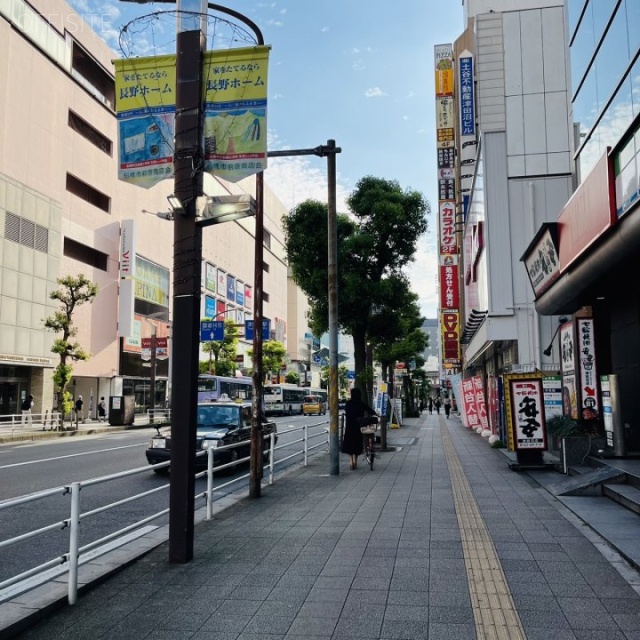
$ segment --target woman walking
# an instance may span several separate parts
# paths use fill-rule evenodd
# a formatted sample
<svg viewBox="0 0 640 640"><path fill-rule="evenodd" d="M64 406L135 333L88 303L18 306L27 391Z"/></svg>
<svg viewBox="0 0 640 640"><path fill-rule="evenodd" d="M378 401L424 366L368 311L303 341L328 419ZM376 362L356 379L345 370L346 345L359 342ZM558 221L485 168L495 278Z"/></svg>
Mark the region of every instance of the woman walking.
<svg viewBox="0 0 640 640"><path fill-rule="evenodd" d="M362 453L363 447L363 440L360 425L359 418L369 415L377 415L375 411L371 408L362 400L361 391L357 388L351 389L351 398L345 403L345 426L342 445L342 452L348 454L350 458L350 469L353 470L357 468L357 458Z"/></svg>

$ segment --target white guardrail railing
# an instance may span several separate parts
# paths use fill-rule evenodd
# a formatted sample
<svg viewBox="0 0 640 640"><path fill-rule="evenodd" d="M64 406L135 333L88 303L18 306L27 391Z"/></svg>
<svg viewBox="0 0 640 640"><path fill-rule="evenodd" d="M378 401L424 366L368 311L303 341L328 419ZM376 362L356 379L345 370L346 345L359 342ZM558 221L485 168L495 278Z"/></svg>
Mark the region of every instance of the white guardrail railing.
<svg viewBox="0 0 640 640"><path fill-rule="evenodd" d="M50 411L43 413L21 414L8 414L0 416L0 433L10 434L12 436L18 433L23 433L50 430L57 430L60 422L60 412Z"/></svg>
<svg viewBox="0 0 640 640"><path fill-rule="evenodd" d="M155 465L149 465L118 473L41 491L30 495L0 503L0 511L4 511L53 496L70 495L70 512L69 517L0 542L0 551L14 544L38 537L50 532L69 529L68 552L10 578L0 582L0 604L51 579L48 572L57 567L56 578L68 571L68 602L72 605L76 603L78 591L78 567L113 550L114 546L106 544L121 539L124 545L131 539L127 535L168 514L168 508L162 510L85 545L80 544L80 530L82 521L107 511L169 489L169 483L83 513L81 509L80 494L83 489L169 466L171 462L165 462ZM287 434L301 432L301 437L279 445L275 443L276 434L271 434L264 439L269 439L268 458L264 468L268 470L268 484L273 484L275 479L275 467L301 456L303 465L307 466L310 453L319 448L328 446L328 428L319 429L317 433L309 433L310 428L317 428L328 423L324 422L288 429ZM206 519L211 520L213 515L214 492L249 478L249 472L214 487L214 466L216 473L251 460L249 456L224 464L215 465L216 453L247 445L243 442L203 451L197 455L207 455L207 470L196 473L195 478L207 478L206 490L195 494L195 499L205 499ZM302 443L302 448L275 461L275 452Z"/></svg>

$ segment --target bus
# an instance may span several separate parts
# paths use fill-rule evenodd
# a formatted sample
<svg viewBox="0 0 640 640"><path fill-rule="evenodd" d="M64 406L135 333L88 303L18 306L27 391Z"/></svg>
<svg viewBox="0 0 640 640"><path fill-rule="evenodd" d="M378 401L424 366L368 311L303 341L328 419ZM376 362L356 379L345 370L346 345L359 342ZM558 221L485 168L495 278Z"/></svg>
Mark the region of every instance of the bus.
<svg viewBox="0 0 640 640"><path fill-rule="evenodd" d="M265 413L268 415L290 415L302 413L302 405L306 396L311 395L318 395L326 404L327 400L327 390L313 387L302 387L292 384L284 384L267 384L264 388L264 397Z"/></svg>
<svg viewBox="0 0 640 640"><path fill-rule="evenodd" d="M251 377L228 377L205 374L198 375L198 403L217 401L224 394L230 399L234 401L247 400L251 400L253 395L253 382Z"/></svg>

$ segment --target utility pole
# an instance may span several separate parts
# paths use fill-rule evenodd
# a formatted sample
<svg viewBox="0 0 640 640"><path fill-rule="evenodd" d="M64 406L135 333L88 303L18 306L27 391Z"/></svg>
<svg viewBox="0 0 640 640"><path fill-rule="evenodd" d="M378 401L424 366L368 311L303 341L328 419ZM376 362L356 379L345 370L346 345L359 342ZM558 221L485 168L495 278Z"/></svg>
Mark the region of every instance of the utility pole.
<svg viewBox="0 0 640 640"><path fill-rule="evenodd" d="M172 376L173 383L172 414L180 419L173 421L172 433L169 529L169 560L173 563L186 563L193 559L197 390L199 344L196 338L199 334L202 239L202 230L196 223L196 198L203 192L203 122L202 99L202 61L206 44L205 21L194 17L187 9L194 10L194 1L178 0L178 21L176 75L176 113L175 118L174 193L184 210L174 218L173 319L174 325ZM202 0L199 15L207 17L207 3Z"/></svg>

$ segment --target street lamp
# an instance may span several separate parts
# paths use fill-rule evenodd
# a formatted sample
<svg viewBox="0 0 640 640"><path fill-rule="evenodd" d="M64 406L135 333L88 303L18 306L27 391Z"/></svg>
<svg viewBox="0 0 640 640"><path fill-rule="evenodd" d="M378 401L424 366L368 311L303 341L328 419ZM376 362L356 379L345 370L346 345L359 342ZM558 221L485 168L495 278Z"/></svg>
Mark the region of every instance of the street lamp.
<svg viewBox="0 0 640 640"><path fill-rule="evenodd" d="M543 354L548 357L550 357L552 353L553 344L557 335L561 328L563 324L565 324L569 319L565 316L560 316L558 319L558 325L547 348L543 350Z"/></svg>

